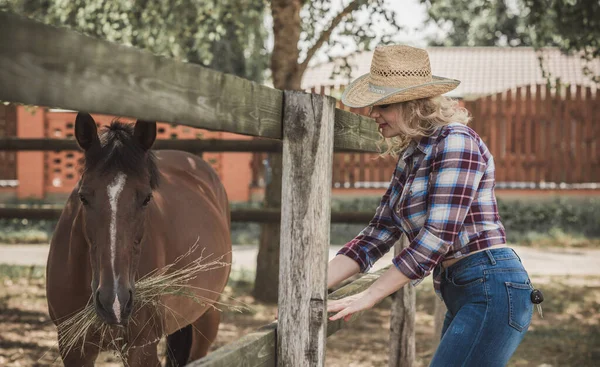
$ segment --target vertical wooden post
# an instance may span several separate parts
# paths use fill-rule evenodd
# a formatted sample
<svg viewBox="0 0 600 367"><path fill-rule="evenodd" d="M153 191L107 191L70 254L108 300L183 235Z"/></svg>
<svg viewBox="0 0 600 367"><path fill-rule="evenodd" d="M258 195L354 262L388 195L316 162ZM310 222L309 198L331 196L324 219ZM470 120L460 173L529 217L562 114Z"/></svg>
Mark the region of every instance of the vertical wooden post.
<svg viewBox="0 0 600 367"><path fill-rule="evenodd" d="M437 347L439 344L441 336L441 332L443 328L445 317L447 310L445 303L438 297L436 295L435 299L434 314L434 340L433 347L437 349Z"/></svg>
<svg viewBox="0 0 600 367"><path fill-rule="evenodd" d="M415 365L415 325L416 303L416 295L414 287L409 284L398 291L394 296L394 300L392 305L390 327L390 344L389 367L410 367ZM408 239L404 234L394 247L396 256L404 247L408 246Z"/></svg>
<svg viewBox="0 0 600 367"><path fill-rule="evenodd" d="M279 294L279 318L277 336L278 365L299 367L308 366L324 366L326 335L327 264L330 233L330 210L335 100L327 96L313 95L295 91L284 91L283 141L283 154L280 263Z"/></svg>

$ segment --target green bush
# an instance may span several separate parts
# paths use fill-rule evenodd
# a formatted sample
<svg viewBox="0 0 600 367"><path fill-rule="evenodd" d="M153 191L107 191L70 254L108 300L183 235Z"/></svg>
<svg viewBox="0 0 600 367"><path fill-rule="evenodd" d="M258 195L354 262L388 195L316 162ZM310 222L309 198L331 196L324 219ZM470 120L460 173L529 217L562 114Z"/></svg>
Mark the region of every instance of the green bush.
<svg viewBox="0 0 600 367"><path fill-rule="evenodd" d="M550 245L579 246L589 240L596 244L600 238L600 198L578 198L560 197L555 199L533 200L498 199L499 210L502 221L505 226L509 242L530 245L544 242ZM56 224L55 220L0 219L0 243L48 243ZM335 198L332 202L332 211L365 211L374 213L381 197ZM231 233L233 244L258 244L260 233L260 223L239 223L232 223ZM344 244L356 236L367 224L331 224L331 244ZM233 203L231 208L262 208L262 203Z"/></svg>
<svg viewBox="0 0 600 367"><path fill-rule="evenodd" d="M582 236L588 238L600 238L600 198L575 198L561 197L551 200L529 201L511 200L498 200L500 215L506 229L509 242L519 242L522 238L533 234L552 235L552 231L559 231L567 235Z"/></svg>
<svg viewBox="0 0 600 367"><path fill-rule="evenodd" d="M56 220L38 220L16 219L0 219L0 243L11 244L19 243L24 244L47 243L49 242L53 231L57 222Z"/></svg>

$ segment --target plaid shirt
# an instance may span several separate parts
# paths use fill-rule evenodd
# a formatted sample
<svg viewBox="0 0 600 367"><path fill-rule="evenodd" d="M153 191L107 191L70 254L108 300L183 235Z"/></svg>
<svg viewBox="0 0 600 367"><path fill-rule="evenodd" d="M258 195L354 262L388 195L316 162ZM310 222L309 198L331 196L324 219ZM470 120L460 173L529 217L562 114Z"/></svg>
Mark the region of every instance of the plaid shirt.
<svg viewBox="0 0 600 367"><path fill-rule="evenodd" d="M337 253L351 258L359 264L362 272L368 271L375 262L385 254L404 233L409 241L409 246L403 249L393 260L394 265L416 285L433 271L434 275L434 287L438 296L441 277L438 265L441 261L464 256L468 253L506 242L505 231L499 217L494 190L495 182L493 157L476 132L463 124L453 123L438 129L432 136L422 138L419 143L412 142L399 160L388 188L369 225Z"/></svg>

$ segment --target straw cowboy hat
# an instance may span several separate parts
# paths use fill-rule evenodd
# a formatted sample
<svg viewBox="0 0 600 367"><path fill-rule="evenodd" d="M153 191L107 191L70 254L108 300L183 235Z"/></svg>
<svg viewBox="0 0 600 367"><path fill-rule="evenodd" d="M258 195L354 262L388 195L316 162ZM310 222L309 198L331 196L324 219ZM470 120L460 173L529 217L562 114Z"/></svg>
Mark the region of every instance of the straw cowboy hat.
<svg viewBox="0 0 600 367"><path fill-rule="evenodd" d="M378 46L374 52L371 65L370 72L353 81L345 90L342 96L342 101L346 106L358 108L370 106L389 104L441 95L456 88L461 81L432 75L428 54L426 50L403 45Z"/></svg>

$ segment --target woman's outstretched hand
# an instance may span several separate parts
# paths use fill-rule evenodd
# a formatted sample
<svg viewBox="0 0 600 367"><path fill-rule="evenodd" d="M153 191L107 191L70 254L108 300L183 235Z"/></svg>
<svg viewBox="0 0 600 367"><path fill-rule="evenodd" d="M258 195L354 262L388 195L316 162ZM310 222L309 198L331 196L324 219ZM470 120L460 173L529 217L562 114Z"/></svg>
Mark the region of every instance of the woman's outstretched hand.
<svg viewBox="0 0 600 367"><path fill-rule="evenodd" d="M328 319L332 321L343 318L347 322L352 315L357 312L369 309L378 303L386 297L392 294L409 282L409 279L394 267L390 267L366 290L360 293L337 300L328 300L327 305L327 312L338 312Z"/></svg>
<svg viewBox="0 0 600 367"><path fill-rule="evenodd" d="M338 312L329 318L329 320L334 321L342 318L347 322L354 313L372 308L378 301L375 297L374 298L369 291L365 291L360 293L337 300L329 300L328 303L327 312Z"/></svg>

